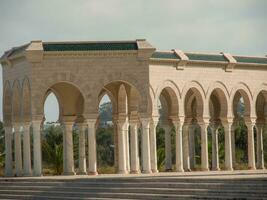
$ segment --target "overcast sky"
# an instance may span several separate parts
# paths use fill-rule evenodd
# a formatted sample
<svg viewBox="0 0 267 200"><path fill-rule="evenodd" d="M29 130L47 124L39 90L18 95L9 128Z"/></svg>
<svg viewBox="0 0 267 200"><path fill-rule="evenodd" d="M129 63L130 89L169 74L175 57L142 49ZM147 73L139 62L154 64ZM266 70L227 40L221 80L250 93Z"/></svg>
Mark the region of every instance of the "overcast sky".
<svg viewBox="0 0 267 200"><path fill-rule="evenodd" d="M0 0L0 54L12 47L26 43L32 40L40 39L44 41L77 40L125 40L141 38L145 38L158 49L166 50L175 48L186 51L203 52L228 52L233 54L256 55L263 56L267 54L267 0L156 0L42 0ZM54 100L51 98L49 104L55 106ZM51 118L56 114L50 111ZM0 110L2 114L2 105Z"/></svg>

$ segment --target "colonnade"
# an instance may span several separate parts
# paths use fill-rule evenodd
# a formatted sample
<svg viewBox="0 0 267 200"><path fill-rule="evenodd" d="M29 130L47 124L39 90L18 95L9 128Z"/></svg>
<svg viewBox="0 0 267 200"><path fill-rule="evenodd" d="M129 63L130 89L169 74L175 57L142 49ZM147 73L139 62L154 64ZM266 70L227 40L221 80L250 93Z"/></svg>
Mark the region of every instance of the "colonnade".
<svg viewBox="0 0 267 200"><path fill-rule="evenodd" d="M118 120L116 123L117 127L118 147L118 173L122 174L133 173L158 173L157 160L156 131L156 127L158 123L158 118L154 117L152 118L142 118L139 120ZM5 143L6 147L5 168L5 176L13 176L12 141L14 136L14 154L15 176L29 176L31 175L38 176L42 175L41 135L41 131L42 120L25 123L22 126L18 123L13 126L5 126ZM229 120L220 124L212 123L207 119L199 123L201 134L201 170L205 171L212 170L220 170L218 150L218 130L221 126L224 130L225 144L225 170L233 170L235 165L235 135L234 137L235 123ZM190 123L184 120L172 120L172 124L164 125L165 137L165 171L172 171L171 133L172 126L174 126L175 134L175 155L176 157L175 170L179 172L190 171L194 168L196 163L195 156L195 136L194 131L198 126L194 123ZM76 123L79 131L79 167L76 174L83 174L97 175L96 128L96 124L97 118ZM248 165L249 169L264 169L263 136L263 124L250 121L246 121L248 139ZM74 167L73 146L72 135L74 120L64 120L63 148L63 175L76 175ZM212 140L212 165L209 167L208 156L208 126L211 130ZM141 136L141 159L139 158L138 135L139 123L142 131ZM31 139L31 128L33 139L33 171L31 163ZM88 157L86 160L85 138L85 134L88 134ZM254 125L256 128L256 158L254 150ZM257 164L254 160L257 158ZM86 161L88 159L88 167Z"/></svg>

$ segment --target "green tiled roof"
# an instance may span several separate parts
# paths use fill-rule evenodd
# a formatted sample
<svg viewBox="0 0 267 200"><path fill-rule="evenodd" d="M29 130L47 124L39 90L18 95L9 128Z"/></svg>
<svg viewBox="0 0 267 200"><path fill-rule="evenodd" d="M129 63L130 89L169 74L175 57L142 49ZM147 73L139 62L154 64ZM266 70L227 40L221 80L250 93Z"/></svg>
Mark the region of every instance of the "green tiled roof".
<svg viewBox="0 0 267 200"><path fill-rule="evenodd" d="M211 54L202 54L188 53L184 53L188 56L189 60L194 60L207 61L224 62L228 62L228 61L223 55L219 54L215 55Z"/></svg>
<svg viewBox="0 0 267 200"><path fill-rule="evenodd" d="M152 58L167 59L180 59L175 53L169 52L155 52L152 54Z"/></svg>
<svg viewBox="0 0 267 200"><path fill-rule="evenodd" d="M98 42L94 43L43 43L43 47L44 51L99 51L103 50L102 51L108 50L106 51L119 50L136 50L138 49L137 44L136 42Z"/></svg>
<svg viewBox="0 0 267 200"><path fill-rule="evenodd" d="M262 58L245 57L237 56L233 56L236 61L242 63L256 63L263 64L267 64L267 56L266 58L262 57Z"/></svg>

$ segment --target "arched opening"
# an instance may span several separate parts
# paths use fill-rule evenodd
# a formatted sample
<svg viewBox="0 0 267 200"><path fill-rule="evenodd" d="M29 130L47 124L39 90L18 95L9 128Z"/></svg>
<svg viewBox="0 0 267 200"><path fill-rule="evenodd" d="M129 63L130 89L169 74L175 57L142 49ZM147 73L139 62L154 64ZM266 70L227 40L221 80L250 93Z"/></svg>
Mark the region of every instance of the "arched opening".
<svg viewBox="0 0 267 200"><path fill-rule="evenodd" d="M99 104L99 112L98 125L96 134L97 152L98 173L100 174L104 174L115 173L114 158L114 146L115 148L114 141L114 127L112 119L113 111L113 106L111 100L109 96L105 90L103 90L99 98L100 99Z"/></svg>
<svg viewBox="0 0 267 200"><path fill-rule="evenodd" d="M98 149L98 159L101 159L98 167L99 173L110 173L114 172L121 173L128 173L139 170L139 142L137 123L139 116L138 117L140 97L139 93L136 88L132 85L126 82L122 81L114 81L104 86L100 92L98 96L99 102L99 126L98 130L102 130L103 133L98 134L97 138L105 137L109 137L109 142L105 141L103 139L97 139L97 144L98 148L104 145L109 146L109 153L113 152L113 156L114 157L110 156L108 165L108 169L103 168L104 172L101 168L104 162L106 162L100 154L100 149ZM106 107L110 108L109 109L109 121L103 122L103 118L101 119L102 110ZM131 144L133 140L137 142L137 146L132 148ZM130 129L134 124L131 122L135 122L135 129ZM106 126L104 130L101 126ZM105 103L101 104L101 101ZM113 117L110 119L111 115ZM137 160L137 162L133 162ZM134 169L137 167L138 169Z"/></svg>
<svg viewBox="0 0 267 200"><path fill-rule="evenodd" d="M233 101L234 127L234 135L232 138L232 156L233 164L234 168L239 169L247 169L248 167L248 128L246 124L246 122L250 120L250 101L248 95L243 89L238 89L240 90L237 90L234 96Z"/></svg>
<svg viewBox="0 0 267 200"><path fill-rule="evenodd" d="M267 129L267 125L266 127L267 121L267 91L263 90L257 95L256 100L256 113L257 117L256 124L256 165L257 169L263 169L267 167L267 134L266 136Z"/></svg>
<svg viewBox="0 0 267 200"><path fill-rule="evenodd" d="M227 108L228 108L226 95L225 94L222 89L216 88L211 93L209 100L210 122L211 123L210 130L208 133L209 135L209 154L210 166L211 164L213 170L216 170L223 169L225 165L224 166L225 156L225 134L223 125L223 121L227 118Z"/></svg>
<svg viewBox="0 0 267 200"><path fill-rule="evenodd" d="M184 99L185 121L183 129L183 158L184 168L186 171L195 170L199 170L201 167L201 153L202 149L201 142L201 129L200 125L203 120L203 108L204 102L202 97L198 89L194 88L190 88L187 92Z"/></svg>
<svg viewBox="0 0 267 200"><path fill-rule="evenodd" d="M60 124L59 115L59 102L57 97L54 93L54 92L50 90L47 94L46 98L44 102L44 119L45 119L43 127L42 142L42 147L43 169L43 174L46 175L50 174L50 175L54 174L57 175L62 174L63 170L63 130Z"/></svg>
<svg viewBox="0 0 267 200"><path fill-rule="evenodd" d="M174 127L172 122L172 118L177 118L178 114L178 100L176 95L172 88L168 87L165 87L161 92L158 100L158 104L159 122L157 128L156 140L157 142L157 159L158 167L159 171L172 171L173 169L173 163L175 163L175 132Z"/></svg>
<svg viewBox="0 0 267 200"><path fill-rule="evenodd" d="M43 125L44 134L42 134L42 152L48 156L43 156L45 163L54 170L48 171L43 171L44 174L60 174L62 173L68 175L75 174L75 168L78 167L79 161L79 136L80 130L78 124L83 121L83 117L84 99L82 94L78 88L71 83L65 82L60 82L55 84L48 88L43 102L45 114L44 118L45 122Z"/></svg>

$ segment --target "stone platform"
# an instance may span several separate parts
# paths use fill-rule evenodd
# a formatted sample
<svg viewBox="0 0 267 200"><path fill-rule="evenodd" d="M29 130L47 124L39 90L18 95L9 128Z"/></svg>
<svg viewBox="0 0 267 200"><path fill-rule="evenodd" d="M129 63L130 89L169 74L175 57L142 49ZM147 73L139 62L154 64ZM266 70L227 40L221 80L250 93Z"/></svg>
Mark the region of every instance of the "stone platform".
<svg viewBox="0 0 267 200"><path fill-rule="evenodd" d="M267 170L261 170L253 171L241 170L243 171L223 172L225 171L215 172L198 172L176 173L172 172L147 175L107 175L89 176L85 175L67 176L22 177L16 178L0 178L0 199L267 199Z"/></svg>

